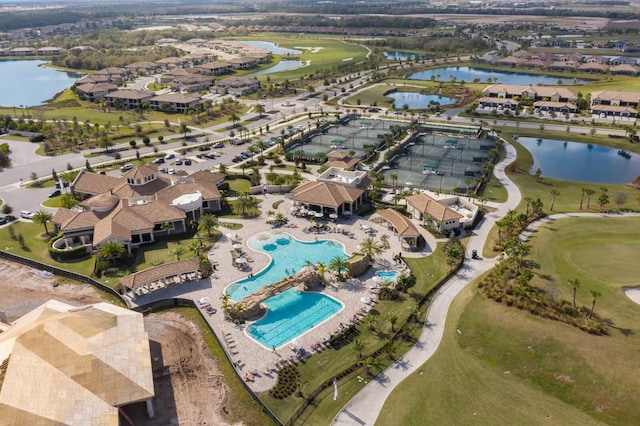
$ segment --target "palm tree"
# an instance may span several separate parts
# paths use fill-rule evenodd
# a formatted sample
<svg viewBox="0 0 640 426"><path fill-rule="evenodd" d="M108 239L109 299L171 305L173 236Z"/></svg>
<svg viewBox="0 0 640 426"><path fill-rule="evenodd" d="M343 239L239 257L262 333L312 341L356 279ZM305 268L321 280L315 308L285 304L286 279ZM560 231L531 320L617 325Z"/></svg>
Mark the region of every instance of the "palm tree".
<svg viewBox="0 0 640 426"><path fill-rule="evenodd" d="M103 244L100 248L98 252L100 257L106 259L111 262L116 258L120 256L125 253L126 249L123 245L114 240L109 240Z"/></svg>
<svg viewBox="0 0 640 426"><path fill-rule="evenodd" d="M592 305L590 311L589 318L592 318L596 302L596 299L600 297L603 294L599 291L594 289L595 290L590 290L590 293L593 299L592 301Z"/></svg>
<svg viewBox="0 0 640 426"><path fill-rule="evenodd" d="M397 314L395 313L391 313L387 316L387 320L391 325L391 332L395 332L395 326L399 318Z"/></svg>
<svg viewBox="0 0 640 426"><path fill-rule="evenodd" d="M373 376L371 372L372 369L378 369L382 366L381 361L371 355L363 360L359 361L359 365L363 366L365 369L366 374Z"/></svg>
<svg viewBox="0 0 640 426"><path fill-rule="evenodd" d="M560 192L558 190L554 189L550 191L550 193L552 197L550 209L552 212L554 205L556 196L560 196Z"/></svg>
<svg viewBox="0 0 640 426"><path fill-rule="evenodd" d="M219 167L219 172L223 174L224 175L226 175L227 171L227 166L224 164L220 164Z"/></svg>
<svg viewBox="0 0 640 426"><path fill-rule="evenodd" d="M177 243L176 241L176 247L173 249L172 249L170 253L174 256L175 256L178 261L180 260L180 256L184 254L186 250L185 249L182 245L182 243L178 241Z"/></svg>
<svg viewBox="0 0 640 426"><path fill-rule="evenodd" d="M576 308L576 299L577 289L580 287L581 283L579 279L575 278L576 279L569 279L568 281L571 286L572 286L573 290L573 307Z"/></svg>
<svg viewBox="0 0 640 426"><path fill-rule="evenodd" d="M32 219L34 223L41 225L43 225L45 229L45 232L49 235L47 224L52 219L53 215L49 211L43 210L39 210L41 211L36 212L33 218Z"/></svg>
<svg viewBox="0 0 640 426"><path fill-rule="evenodd" d="M189 250L193 251L194 252L196 257L198 257L202 248L202 239L200 238L196 238L191 241L189 245ZM196 234L197 237L201 236L199 235L201 234Z"/></svg>
<svg viewBox="0 0 640 426"><path fill-rule="evenodd" d="M362 358L362 351L365 347L365 345L362 339L358 338L357 338L355 339L354 340L354 348L358 353L358 359Z"/></svg>
<svg viewBox="0 0 640 426"><path fill-rule="evenodd" d="M373 237L368 237L360 242L360 252L364 255L369 257L370 261L374 260L377 256L381 254L383 250L379 243Z"/></svg>
<svg viewBox="0 0 640 426"><path fill-rule="evenodd" d="M265 110L264 106L262 104L258 103L259 104L255 105L255 110L258 114L260 118L262 118L264 114Z"/></svg>
<svg viewBox="0 0 640 426"><path fill-rule="evenodd" d="M205 213L200 219L198 226L198 231L206 231L209 238L212 234L211 230L217 228L218 224L217 217L210 213Z"/></svg>
<svg viewBox="0 0 640 426"><path fill-rule="evenodd" d="M393 181L393 186L395 190L397 184L398 174L396 173L391 173L389 176L392 181Z"/></svg>
<svg viewBox="0 0 640 426"><path fill-rule="evenodd" d="M227 294L225 293L224 292L220 298L222 303L222 307L223 311L227 312L229 308L229 304L230 296Z"/></svg>
<svg viewBox="0 0 640 426"><path fill-rule="evenodd" d="M191 128L190 130L186 123L181 123L179 128L181 133L183 133L184 137L185 142L186 141L187 135L187 133L191 132Z"/></svg>
<svg viewBox="0 0 640 426"><path fill-rule="evenodd" d="M585 187L584 192L587 196L587 209L591 208L590 207L590 201L591 195L592 195L596 192L592 189L586 188Z"/></svg>
<svg viewBox="0 0 640 426"><path fill-rule="evenodd" d="M587 188L583 188L585 187L581 188L581 194L580 205L579 209L582 210L583 206L583 202L586 192Z"/></svg>
<svg viewBox="0 0 640 426"><path fill-rule="evenodd" d="M370 314L367 314L363 319L363 321L367 327L370 331L374 331L376 330L376 326L378 321L376 317Z"/></svg>
<svg viewBox="0 0 640 426"><path fill-rule="evenodd" d="M341 256L336 256L329 261L328 268L331 271L336 273L338 280L342 281L343 276L342 275L343 271L347 271L349 265L345 258Z"/></svg>
<svg viewBox="0 0 640 426"><path fill-rule="evenodd" d="M383 347L384 352L387 354L387 358L391 360L393 360L397 351L397 347L395 343L396 342L392 340L388 340Z"/></svg>
<svg viewBox="0 0 640 426"><path fill-rule="evenodd" d="M248 210L256 208L258 205L258 200L252 196L248 192L240 195L237 199L232 202L234 209L239 210L242 215L247 215Z"/></svg>

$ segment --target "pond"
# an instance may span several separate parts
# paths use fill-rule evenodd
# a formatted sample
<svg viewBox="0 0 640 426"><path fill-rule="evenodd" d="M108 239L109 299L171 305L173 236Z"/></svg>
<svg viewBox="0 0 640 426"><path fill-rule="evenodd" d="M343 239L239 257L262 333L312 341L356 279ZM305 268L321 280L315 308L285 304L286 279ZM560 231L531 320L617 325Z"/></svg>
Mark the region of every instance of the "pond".
<svg viewBox="0 0 640 426"><path fill-rule="evenodd" d="M302 62L298 60L281 60L280 62L272 67L258 71L253 73L247 74L248 77L253 77L261 75L290 70L299 68L303 66Z"/></svg>
<svg viewBox="0 0 640 426"><path fill-rule="evenodd" d="M0 62L0 105L9 107L32 106L40 105L50 99L56 94L72 86L83 74L58 71L54 69L42 66L45 62L41 60L9 60Z"/></svg>
<svg viewBox="0 0 640 426"><path fill-rule="evenodd" d="M398 91L386 94L386 96L392 98L396 109L401 109L406 104L410 110L426 109L430 106L430 102L436 102L442 105L452 104L456 102L456 99L444 96L429 94L424 94L416 92L407 92Z"/></svg>
<svg viewBox="0 0 640 426"><path fill-rule="evenodd" d="M410 59L413 60L417 58L422 59L426 58L426 54L417 54L412 52L400 51L384 51L383 53L386 59L398 61L401 60L405 61Z"/></svg>
<svg viewBox="0 0 640 426"><path fill-rule="evenodd" d="M304 51L300 50L291 49L280 47L274 43L270 42L262 41L244 41L244 40L240 42L250 45L263 48L274 54L284 55L288 54L295 55L302 54Z"/></svg>
<svg viewBox="0 0 640 426"><path fill-rule="evenodd" d="M466 66L456 67L451 66L427 70L411 74L407 79L420 80L431 80L432 76L439 81L450 81L451 77L455 77L456 81L472 82L477 78L482 82L486 82L489 77L495 82L504 84L525 85L552 85L565 84L584 84L585 80L580 80L569 77L560 77L540 74L536 74L512 71L494 70Z"/></svg>
<svg viewBox="0 0 640 426"><path fill-rule="evenodd" d="M621 152L617 149L597 145L549 139L526 137L520 137L516 140L530 151L534 159L533 171L541 169L543 177L563 180L615 184L626 184L632 182L640 173L640 155L633 153Z"/></svg>

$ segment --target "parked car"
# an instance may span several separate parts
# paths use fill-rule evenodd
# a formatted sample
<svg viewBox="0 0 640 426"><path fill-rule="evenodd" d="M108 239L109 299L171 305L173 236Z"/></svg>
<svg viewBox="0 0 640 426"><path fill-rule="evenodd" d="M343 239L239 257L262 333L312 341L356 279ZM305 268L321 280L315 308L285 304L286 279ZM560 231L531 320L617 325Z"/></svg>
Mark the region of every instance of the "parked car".
<svg viewBox="0 0 640 426"><path fill-rule="evenodd" d="M175 158L175 154L168 154L163 158L166 160L170 160Z"/></svg>
<svg viewBox="0 0 640 426"><path fill-rule="evenodd" d="M184 161L184 165L190 165L192 164L192 160L190 159L185 159Z"/></svg>
<svg viewBox="0 0 640 426"><path fill-rule="evenodd" d="M60 183L58 181L55 185L55 188L60 189L61 189ZM69 187L69 182L63 182L63 186L65 187Z"/></svg>
<svg viewBox="0 0 640 426"><path fill-rule="evenodd" d="M123 165L121 169L122 171L126 171L130 170L134 168L133 164L127 164Z"/></svg>
<svg viewBox="0 0 640 426"><path fill-rule="evenodd" d="M51 198L61 195L61 190L59 189L53 190L55 191L50 192L48 197Z"/></svg>
<svg viewBox="0 0 640 426"><path fill-rule="evenodd" d="M180 159L178 159L175 161L175 165L182 165L183 163L184 162Z"/></svg>
<svg viewBox="0 0 640 426"><path fill-rule="evenodd" d="M175 170L174 168L170 168L168 171L168 174L173 175L177 172Z"/></svg>
<svg viewBox="0 0 640 426"><path fill-rule="evenodd" d="M198 148L200 152L201 151L208 151L212 148L211 147L207 145L203 145Z"/></svg>
<svg viewBox="0 0 640 426"><path fill-rule="evenodd" d="M4 217L0 217L0 225L3 225L7 223L7 221Z"/></svg>
<svg viewBox="0 0 640 426"><path fill-rule="evenodd" d="M33 219L33 218L35 215L36 214L28 210L23 210L20 212L20 216L23 218L28 219Z"/></svg>
<svg viewBox="0 0 640 426"><path fill-rule="evenodd" d="M156 164L161 164L165 163L165 159L161 157L157 158L152 162Z"/></svg>
<svg viewBox="0 0 640 426"><path fill-rule="evenodd" d="M224 148L224 146L225 146L223 142L219 142L214 145L213 144L213 148L217 149Z"/></svg>
<svg viewBox="0 0 640 426"><path fill-rule="evenodd" d="M237 156L232 159L232 162L237 163L243 161L243 158L241 156Z"/></svg>

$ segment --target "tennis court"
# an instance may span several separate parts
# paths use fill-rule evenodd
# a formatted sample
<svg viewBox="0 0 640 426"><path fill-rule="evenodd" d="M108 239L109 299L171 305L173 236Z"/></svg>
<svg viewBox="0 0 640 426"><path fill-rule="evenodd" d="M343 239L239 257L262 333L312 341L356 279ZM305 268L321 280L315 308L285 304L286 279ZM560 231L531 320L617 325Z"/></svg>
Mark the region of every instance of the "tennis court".
<svg viewBox="0 0 640 426"><path fill-rule="evenodd" d="M331 124L320 133L307 137L299 143L289 148L288 152L293 153L297 151L302 150L305 156L313 157L318 153L327 153L334 150L355 151L354 157L364 157L366 147L376 148L383 140L382 135L389 132L389 126L398 124L398 122L372 119L355 119L347 121L343 124Z"/></svg>
<svg viewBox="0 0 640 426"><path fill-rule="evenodd" d="M480 176L480 171L488 159L488 153L494 146L493 141L478 139L471 135L466 136L427 132L418 137L415 142L407 145L402 153L392 158L389 164L389 168L382 171L386 182L392 182L390 174L397 174L397 185L433 190L450 191L456 186L461 193L475 186L475 178Z"/></svg>

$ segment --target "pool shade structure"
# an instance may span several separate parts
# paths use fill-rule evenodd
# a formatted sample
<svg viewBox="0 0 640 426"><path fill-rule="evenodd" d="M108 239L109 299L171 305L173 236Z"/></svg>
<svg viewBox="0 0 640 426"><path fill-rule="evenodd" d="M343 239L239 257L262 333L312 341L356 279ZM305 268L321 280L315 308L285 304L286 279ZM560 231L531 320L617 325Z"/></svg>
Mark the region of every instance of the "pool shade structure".
<svg viewBox="0 0 640 426"><path fill-rule="evenodd" d="M458 141L457 139L448 139L444 142L447 144L451 145L455 145L459 142Z"/></svg>
<svg viewBox="0 0 640 426"><path fill-rule="evenodd" d="M331 139L330 142L336 144L343 144L344 142L344 140L339 138L333 138L335 139Z"/></svg>

